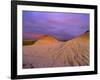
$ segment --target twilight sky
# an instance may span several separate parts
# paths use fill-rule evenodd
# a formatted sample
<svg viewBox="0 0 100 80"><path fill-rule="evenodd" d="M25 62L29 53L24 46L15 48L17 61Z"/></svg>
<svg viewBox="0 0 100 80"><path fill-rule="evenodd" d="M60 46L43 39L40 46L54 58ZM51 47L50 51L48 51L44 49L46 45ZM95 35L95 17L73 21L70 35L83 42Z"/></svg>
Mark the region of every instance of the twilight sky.
<svg viewBox="0 0 100 80"><path fill-rule="evenodd" d="M82 34L87 31L89 31L89 14L83 13L69 13L65 12L67 13L53 12L41 12L27 11L23 11L23 38L25 39L32 40L36 40L40 38L44 35L47 34L45 35L49 35L53 36L59 40L69 40Z"/></svg>

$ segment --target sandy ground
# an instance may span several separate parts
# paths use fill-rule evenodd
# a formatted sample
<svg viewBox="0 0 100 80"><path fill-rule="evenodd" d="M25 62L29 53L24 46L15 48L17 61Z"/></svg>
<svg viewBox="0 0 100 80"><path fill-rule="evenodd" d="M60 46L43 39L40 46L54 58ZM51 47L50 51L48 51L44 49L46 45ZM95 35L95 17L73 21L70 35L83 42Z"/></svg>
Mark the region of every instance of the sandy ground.
<svg viewBox="0 0 100 80"><path fill-rule="evenodd" d="M45 38L40 41L40 40L36 42L37 43L30 46L23 46L23 68L38 68L53 67L57 67L72 66L84 66L89 65L89 34L87 33L71 40L64 42L59 41L55 41L55 44L54 42L46 45L39 45L42 41L43 43L45 42Z"/></svg>

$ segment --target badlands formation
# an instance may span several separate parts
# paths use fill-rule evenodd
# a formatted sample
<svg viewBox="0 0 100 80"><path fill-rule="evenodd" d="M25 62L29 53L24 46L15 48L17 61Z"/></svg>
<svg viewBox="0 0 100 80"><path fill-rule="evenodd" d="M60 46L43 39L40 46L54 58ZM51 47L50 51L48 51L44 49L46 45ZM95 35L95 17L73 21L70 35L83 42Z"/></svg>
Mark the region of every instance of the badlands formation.
<svg viewBox="0 0 100 80"><path fill-rule="evenodd" d="M53 67L60 67L75 66L85 66L89 65L89 33L86 33L82 35L71 40L67 41L60 41L55 38L51 36L45 36L35 42L33 45L23 46L23 68L38 68Z"/></svg>

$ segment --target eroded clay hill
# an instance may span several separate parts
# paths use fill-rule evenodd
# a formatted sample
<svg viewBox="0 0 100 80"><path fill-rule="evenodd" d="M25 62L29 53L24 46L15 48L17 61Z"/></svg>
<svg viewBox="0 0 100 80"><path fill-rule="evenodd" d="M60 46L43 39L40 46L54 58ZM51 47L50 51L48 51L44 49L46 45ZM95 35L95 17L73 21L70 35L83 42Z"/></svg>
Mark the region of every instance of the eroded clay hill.
<svg viewBox="0 0 100 80"><path fill-rule="evenodd" d="M30 46L23 46L23 68L37 68L52 67L57 67L72 66L84 66L89 65L89 33L86 33L78 37L68 41L62 42L63 41L59 41L53 37L49 36L46 36L40 39L34 44Z"/></svg>

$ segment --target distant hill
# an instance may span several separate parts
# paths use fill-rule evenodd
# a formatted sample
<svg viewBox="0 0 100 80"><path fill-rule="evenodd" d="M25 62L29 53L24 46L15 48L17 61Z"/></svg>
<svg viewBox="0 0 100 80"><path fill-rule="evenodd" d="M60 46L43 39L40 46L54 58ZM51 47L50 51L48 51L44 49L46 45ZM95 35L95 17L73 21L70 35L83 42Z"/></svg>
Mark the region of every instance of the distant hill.
<svg viewBox="0 0 100 80"><path fill-rule="evenodd" d="M55 37L47 35L44 36L38 40L37 39L37 43L36 41L34 45L49 45L54 44L59 42Z"/></svg>

